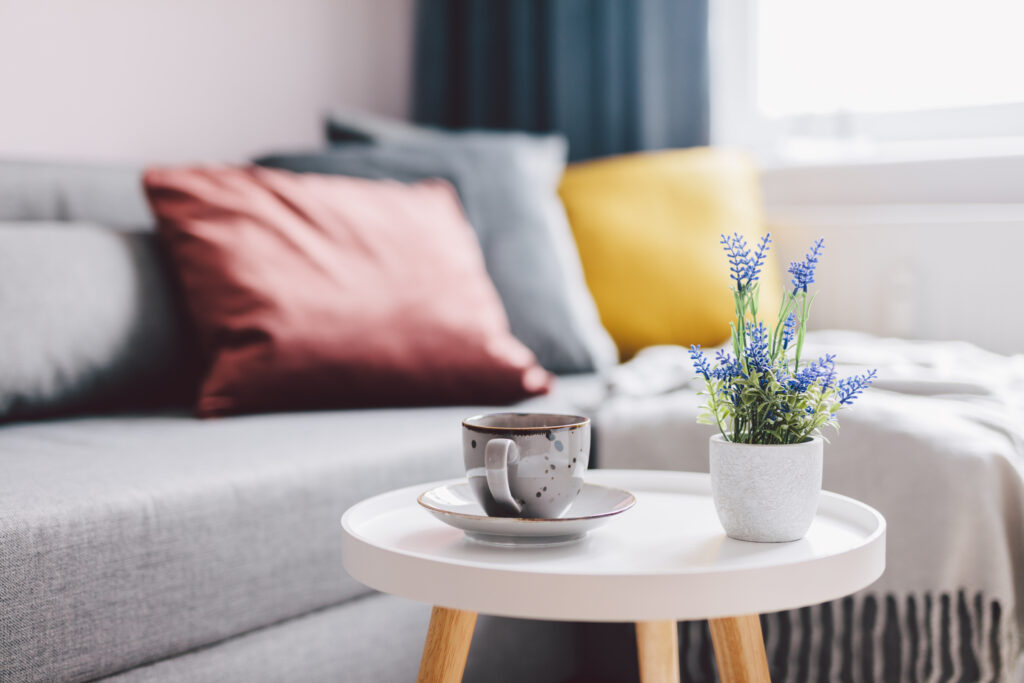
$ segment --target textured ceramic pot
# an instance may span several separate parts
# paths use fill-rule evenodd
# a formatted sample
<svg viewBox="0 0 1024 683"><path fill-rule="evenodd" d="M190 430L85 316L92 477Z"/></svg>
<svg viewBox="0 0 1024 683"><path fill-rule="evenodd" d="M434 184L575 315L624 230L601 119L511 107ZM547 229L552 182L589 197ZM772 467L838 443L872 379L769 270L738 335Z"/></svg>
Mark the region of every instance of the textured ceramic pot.
<svg viewBox="0 0 1024 683"><path fill-rule="evenodd" d="M787 445L755 445L728 442L720 433L710 439L710 470L713 498L718 517L729 537L739 540L761 542L786 542L800 539L806 534L816 514L822 481L823 443L819 436L802 443Z"/></svg>

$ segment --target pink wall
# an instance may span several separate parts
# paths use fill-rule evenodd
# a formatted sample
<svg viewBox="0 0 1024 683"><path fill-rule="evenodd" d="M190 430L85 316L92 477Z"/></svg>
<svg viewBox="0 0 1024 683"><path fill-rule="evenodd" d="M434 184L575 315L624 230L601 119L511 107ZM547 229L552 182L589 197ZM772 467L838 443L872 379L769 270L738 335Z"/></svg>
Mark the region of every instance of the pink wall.
<svg viewBox="0 0 1024 683"><path fill-rule="evenodd" d="M241 160L261 151L321 145L321 115L332 105L344 105L395 116L408 114L414 0L0 0L0 157L129 161Z"/></svg>

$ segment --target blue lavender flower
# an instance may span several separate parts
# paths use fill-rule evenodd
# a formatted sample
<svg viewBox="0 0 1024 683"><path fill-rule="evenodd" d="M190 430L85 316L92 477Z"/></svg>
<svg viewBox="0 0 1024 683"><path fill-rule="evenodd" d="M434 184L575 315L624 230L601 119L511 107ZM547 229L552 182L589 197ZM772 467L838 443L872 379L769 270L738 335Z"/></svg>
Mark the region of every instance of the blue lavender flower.
<svg viewBox="0 0 1024 683"><path fill-rule="evenodd" d="M750 368L759 372L767 372L771 367L771 360L769 356L768 345L768 330L763 322L759 322L756 327L751 328L747 347L745 353Z"/></svg>
<svg viewBox="0 0 1024 683"><path fill-rule="evenodd" d="M819 368L819 379L823 389L831 388L835 385L837 378L837 374L835 364L835 354L826 354L824 357L818 360Z"/></svg>
<svg viewBox="0 0 1024 683"><path fill-rule="evenodd" d="M812 363L799 371L794 375L788 378L786 385L792 393L803 394L817 378L818 374L818 370L816 364Z"/></svg>
<svg viewBox="0 0 1024 683"><path fill-rule="evenodd" d="M720 348L715 357L716 363L716 367L712 370L712 374L716 379L726 381L742 376L742 372L738 360L731 354Z"/></svg>
<svg viewBox="0 0 1024 683"><path fill-rule="evenodd" d="M788 271L792 276L792 281L794 288L793 293L795 294L799 291L807 292L808 286L814 282L815 271L823 248L824 239L820 237L812 246L803 261L795 262L791 262Z"/></svg>
<svg viewBox="0 0 1024 683"><path fill-rule="evenodd" d="M831 387L835 380L835 355L825 354L827 355L809 364L787 380L786 384L793 393L804 393L815 381L820 381L823 389Z"/></svg>
<svg viewBox="0 0 1024 683"><path fill-rule="evenodd" d="M735 232L731 238L722 233L720 242L723 246L730 264L731 277L736 283L737 291L744 291L757 281L765 263L771 242L770 234L766 234L758 243L752 254L745 237Z"/></svg>
<svg viewBox="0 0 1024 683"><path fill-rule="evenodd" d="M877 370L874 369L862 375L858 375L845 378L839 381L837 391L837 397L841 405L850 405L866 388L872 384L877 375Z"/></svg>
<svg viewBox="0 0 1024 683"><path fill-rule="evenodd" d="M721 243L729 261L731 276L736 283L737 289L741 291L744 289L744 284L748 271L750 259L750 251L746 240L738 233L734 233L731 238L721 233Z"/></svg>
<svg viewBox="0 0 1024 683"><path fill-rule="evenodd" d="M765 262L772 241L770 233L766 233L761 239L756 249L753 257L748 264L747 278L749 283L757 281Z"/></svg>
<svg viewBox="0 0 1024 683"><path fill-rule="evenodd" d="M689 352L695 370L707 380L709 380L712 372L707 357L701 350L700 345L691 345Z"/></svg>
<svg viewBox="0 0 1024 683"><path fill-rule="evenodd" d="M798 319L795 313L790 312L784 324L782 339L782 345L784 350L788 348L789 345L793 340L797 331Z"/></svg>

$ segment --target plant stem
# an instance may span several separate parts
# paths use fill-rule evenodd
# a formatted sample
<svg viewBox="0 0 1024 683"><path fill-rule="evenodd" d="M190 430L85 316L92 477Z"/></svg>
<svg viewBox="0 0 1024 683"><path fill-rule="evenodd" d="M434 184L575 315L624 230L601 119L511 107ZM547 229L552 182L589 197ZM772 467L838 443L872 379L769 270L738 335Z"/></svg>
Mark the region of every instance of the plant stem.
<svg viewBox="0 0 1024 683"><path fill-rule="evenodd" d="M800 358L805 337L808 314L809 311L806 292L800 292L801 304L801 312L795 352L794 375L799 371Z"/></svg>
<svg viewBox="0 0 1024 683"><path fill-rule="evenodd" d="M790 311L795 300L794 295L790 292L784 292L783 302L780 306L778 319L772 337L772 361L776 360L780 351L785 351L781 348L781 341L780 334Z"/></svg>

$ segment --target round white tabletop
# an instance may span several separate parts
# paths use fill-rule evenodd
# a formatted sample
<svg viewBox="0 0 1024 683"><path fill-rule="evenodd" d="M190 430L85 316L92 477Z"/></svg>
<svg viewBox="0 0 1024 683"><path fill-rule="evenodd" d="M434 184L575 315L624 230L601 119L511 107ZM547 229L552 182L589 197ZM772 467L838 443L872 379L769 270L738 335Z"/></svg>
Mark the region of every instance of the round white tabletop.
<svg viewBox="0 0 1024 683"><path fill-rule="evenodd" d="M636 494L637 506L593 531L578 544L547 548L499 548L472 542L416 504L417 495L444 482L418 485L378 495L352 507L342 516L344 567L355 579L380 591L453 609L512 617L585 621L620 621L692 620L771 612L821 603L856 592L878 579L885 567L885 520L876 510L852 499L823 491L817 515L805 539L789 543L763 544L727 539L713 508L708 474L631 470L595 470L587 473L587 481L626 489Z"/></svg>

